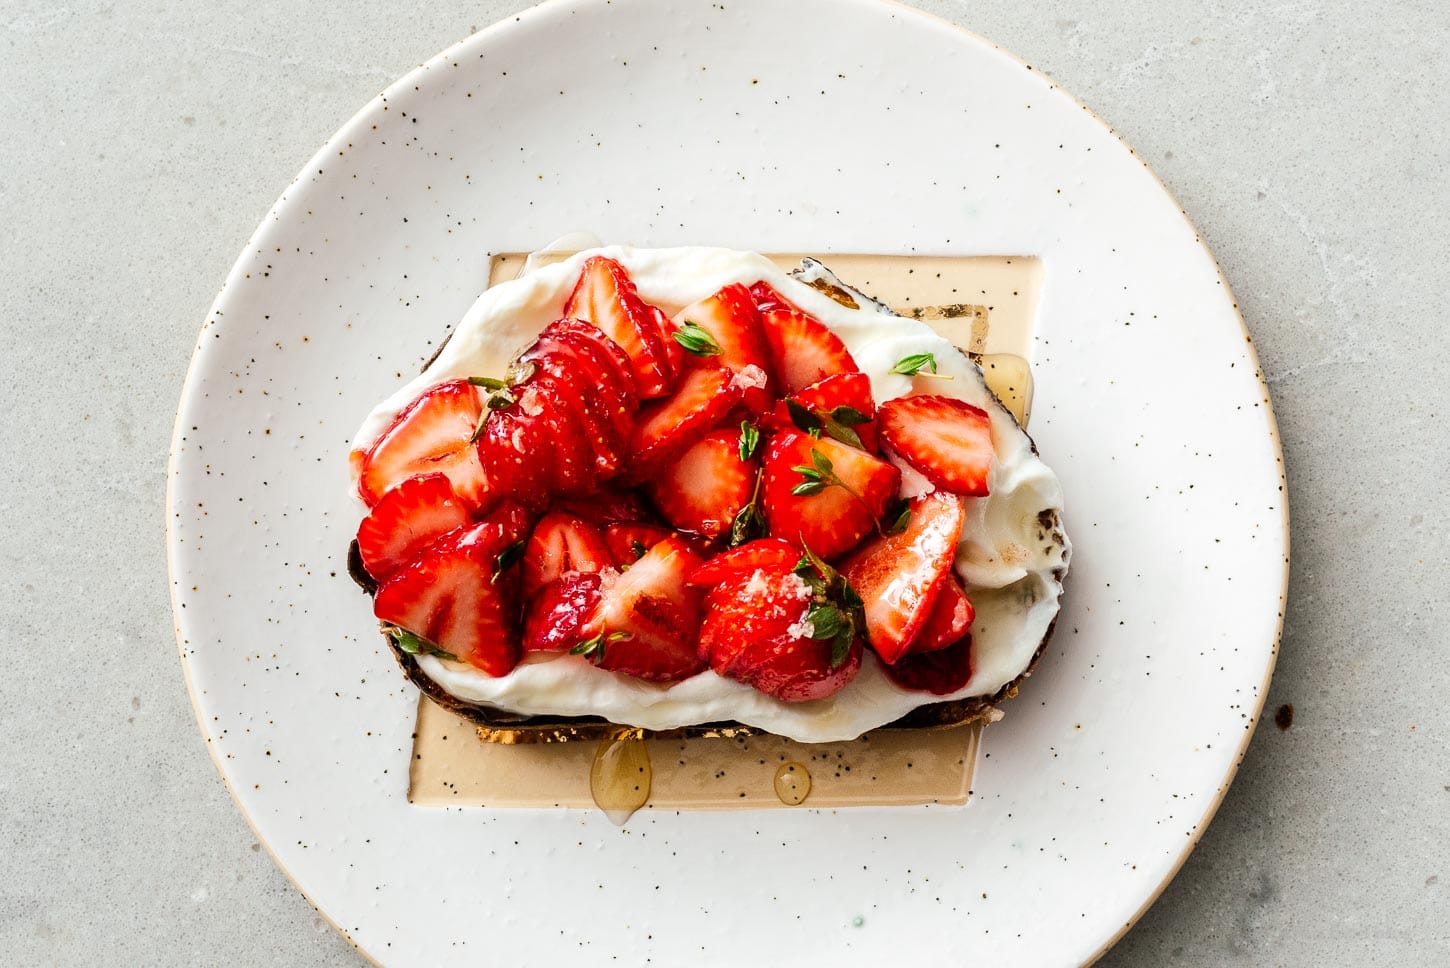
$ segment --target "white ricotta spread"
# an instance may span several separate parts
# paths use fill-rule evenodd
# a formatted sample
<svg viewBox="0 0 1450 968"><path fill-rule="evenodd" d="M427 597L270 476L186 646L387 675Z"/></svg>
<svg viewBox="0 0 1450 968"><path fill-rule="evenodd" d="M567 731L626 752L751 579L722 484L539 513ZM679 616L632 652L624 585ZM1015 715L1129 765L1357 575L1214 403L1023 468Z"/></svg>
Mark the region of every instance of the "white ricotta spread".
<svg viewBox="0 0 1450 968"><path fill-rule="evenodd" d="M923 323L896 316L866 301L854 311L795 279L758 254L715 248L640 249L612 246L586 250L554 265L527 265L521 278L487 289L471 307L434 363L372 410L356 436L353 448L369 447L399 411L428 388L448 380L503 373L509 360L559 315L587 257L602 253L626 266L643 299L671 315L729 283L765 282L836 332L871 381L876 402L916 393L953 395L989 411L995 452L988 498L966 498L967 517L955 564L974 606L972 678L960 692L940 697L895 686L869 649L859 674L835 696L803 703L786 703L709 671L670 685L655 684L599 669L585 659L561 653L532 653L507 676L490 677L469 666L420 655L419 667L447 691L463 700L530 715L598 715L616 723L660 730L713 721L734 720L803 742L847 741L927 703L990 695L1019 676L1027 667L1059 609L1061 586L1055 573L1067 566L1071 550L1059 522L1064 499L1056 476L1033 452L1029 438L986 388L979 368ZM896 375L890 371L903 356L932 352L946 380ZM931 484L912 471L903 484L909 496L928 491ZM1048 511L1059 540L1041 523Z"/></svg>

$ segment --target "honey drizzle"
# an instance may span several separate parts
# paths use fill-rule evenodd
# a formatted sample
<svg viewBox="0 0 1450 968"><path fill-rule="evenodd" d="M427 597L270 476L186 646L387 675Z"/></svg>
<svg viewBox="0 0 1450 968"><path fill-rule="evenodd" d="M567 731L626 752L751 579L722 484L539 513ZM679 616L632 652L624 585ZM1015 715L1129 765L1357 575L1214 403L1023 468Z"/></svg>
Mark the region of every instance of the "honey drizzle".
<svg viewBox="0 0 1450 968"><path fill-rule="evenodd" d="M643 729L621 726L610 735L601 739L591 766L590 777L591 794L596 805L616 825L623 826L633 814L648 801L651 789L652 768L647 747L643 738Z"/></svg>
<svg viewBox="0 0 1450 968"><path fill-rule="evenodd" d="M793 761L782 764L777 770L774 777L774 789L779 800L786 805L794 806L803 803L811 793L812 777L807 767L803 764Z"/></svg>

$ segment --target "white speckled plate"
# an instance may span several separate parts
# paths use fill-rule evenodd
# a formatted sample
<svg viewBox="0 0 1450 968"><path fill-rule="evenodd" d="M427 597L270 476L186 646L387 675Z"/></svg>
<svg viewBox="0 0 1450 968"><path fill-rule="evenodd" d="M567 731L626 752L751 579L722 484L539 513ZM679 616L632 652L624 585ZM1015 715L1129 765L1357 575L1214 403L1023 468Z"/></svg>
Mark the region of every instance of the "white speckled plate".
<svg viewBox="0 0 1450 968"><path fill-rule="evenodd" d="M1104 125L1046 78L981 40L914 11L868 0L686 2L552 2L467 39L392 86L343 128L288 188L239 259L203 328L180 408L171 469L170 548L178 637L203 733L242 810L299 888L369 956L387 963L861 964L948 963L1070 965L1094 958L1137 916L1175 872L1220 801L1258 716L1273 663L1286 569L1286 513L1277 438L1252 348L1214 262L1161 184ZM484 286L487 252L528 249L573 228L643 245L706 243L767 250L1042 255L1047 272L1038 328L1034 436L1064 483L1076 553L1060 630L1038 673L988 734L968 807L641 814L622 830L594 812L410 808L405 792L415 696L384 649L343 561L357 514L345 487L347 442L370 405L412 372Z"/></svg>

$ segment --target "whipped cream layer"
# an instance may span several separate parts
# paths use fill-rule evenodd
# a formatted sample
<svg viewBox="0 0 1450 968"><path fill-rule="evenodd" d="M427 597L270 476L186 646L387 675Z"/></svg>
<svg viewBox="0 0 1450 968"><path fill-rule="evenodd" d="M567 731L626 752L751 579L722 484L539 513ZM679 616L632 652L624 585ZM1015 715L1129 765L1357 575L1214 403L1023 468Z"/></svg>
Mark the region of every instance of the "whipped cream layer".
<svg viewBox="0 0 1450 968"><path fill-rule="evenodd" d="M849 309L754 253L714 248L639 249L611 246L582 251L557 264L526 268L521 278L487 289L470 308L433 364L374 408L355 437L353 448L367 449L406 405L439 382L479 375L503 375L510 359L558 317L587 257L604 254L626 266L644 300L671 314L731 283L753 284L761 279L837 333L871 381L876 402L917 394L951 394L989 412L995 453L987 498L966 498L967 517L954 565L975 607L972 677L962 690L942 697L898 687L869 649L859 674L835 696L803 703L785 703L709 670L674 684L655 684L600 669L584 658L560 653L530 653L508 676L490 677L468 665L419 655L420 668L448 692L463 700L526 715L595 715L620 724L659 730L730 719L802 742L846 741L897 719L922 704L992 695L1025 672L1057 613L1070 547L1059 523L1064 500L1055 474L1037 457L1029 437L988 390L979 367L924 323L897 316L870 300L858 299L861 308ZM905 356L933 352L943 379L893 374L890 370ZM930 483L907 467L902 490L911 497L931 489Z"/></svg>

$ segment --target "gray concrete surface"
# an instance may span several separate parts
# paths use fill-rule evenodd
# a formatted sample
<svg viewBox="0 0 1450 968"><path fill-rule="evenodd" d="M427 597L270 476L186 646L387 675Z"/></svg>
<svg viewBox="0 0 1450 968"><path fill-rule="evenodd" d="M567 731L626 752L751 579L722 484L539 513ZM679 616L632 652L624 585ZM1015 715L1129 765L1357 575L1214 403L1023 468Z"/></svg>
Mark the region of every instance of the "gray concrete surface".
<svg viewBox="0 0 1450 968"><path fill-rule="evenodd" d="M385 84L457 38L523 5L517 2L358 3L347 11L272 0L204 4L0 1L0 455L0 614L10 655L0 700L0 964L358 964L360 960L270 863L225 792L194 725L172 639L162 539L164 468L174 409L197 329L224 275L260 217L319 143ZM1450 340L1445 331L1450 272L1442 220L1449 214L1450 14L1434 3L1264 2L1037 4L932 0L921 5L970 27L1050 73L1116 127L1174 190L1221 261L1263 355L1283 433L1295 521L1291 605L1269 708L1295 704L1292 729L1261 728L1217 821L1163 898L1103 963L1111 966L1450 965L1450 614L1445 594Z"/></svg>

